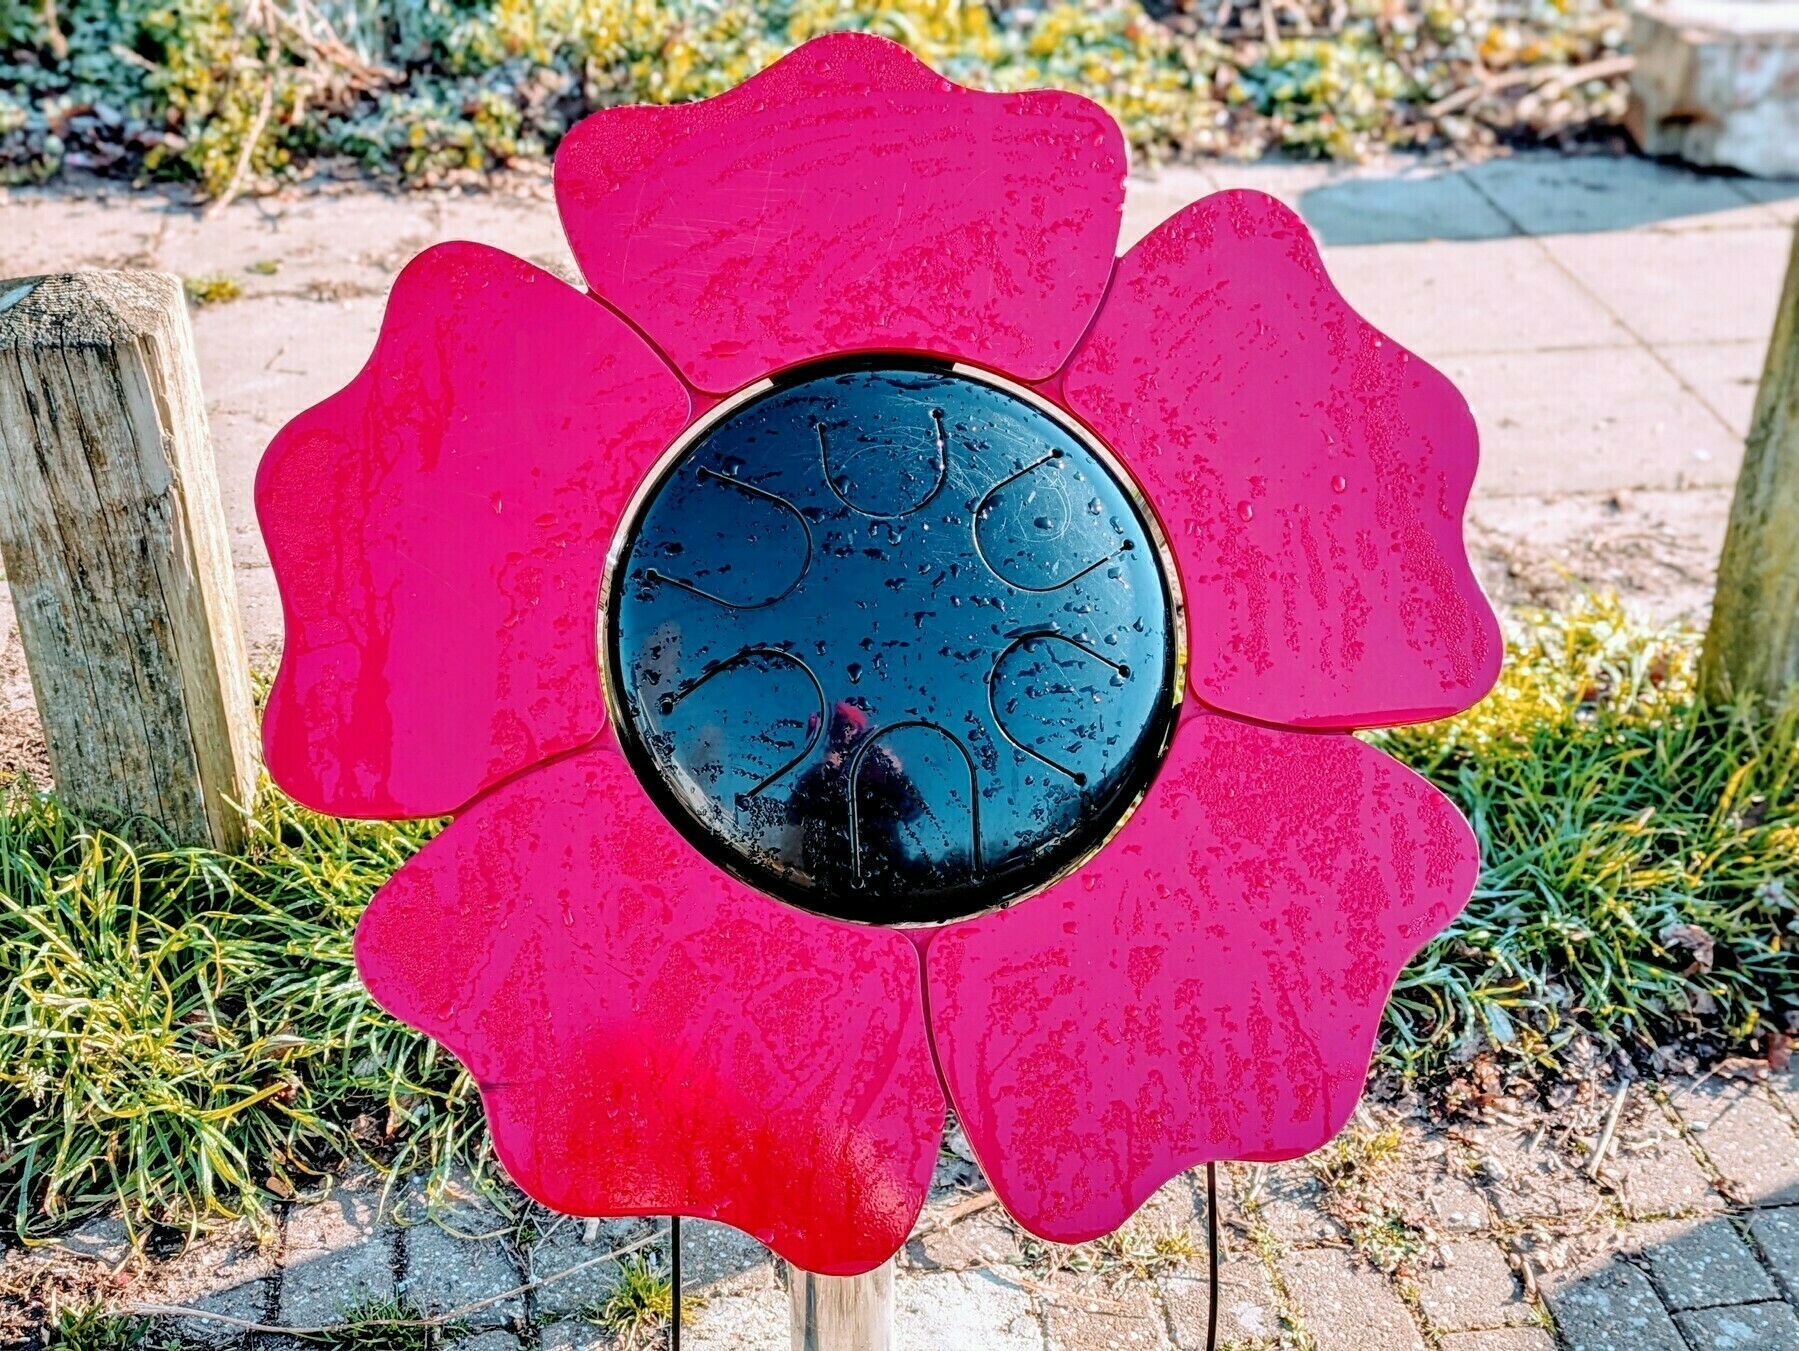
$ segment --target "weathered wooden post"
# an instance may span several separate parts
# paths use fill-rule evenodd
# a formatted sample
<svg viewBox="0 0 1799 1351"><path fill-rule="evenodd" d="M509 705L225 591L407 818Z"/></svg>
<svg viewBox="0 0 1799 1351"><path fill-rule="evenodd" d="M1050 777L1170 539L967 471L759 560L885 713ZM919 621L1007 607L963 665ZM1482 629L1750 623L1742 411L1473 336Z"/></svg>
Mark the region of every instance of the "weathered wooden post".
<svg viewBox="0 0 1799 1351"><path fill-rule="evenodd" d="M873 1270L857 1277L839 1278L808 1273L790 1265L788 1269L791 1310L792 1351L892 1351L894 1318L893 1260L889 1260Z"/></svg>
<svg viewBox="0 0 1799 1351"><path fill-rule="evenodd" d="M1799 232L1798 228L1730 514L1701 670L1706 697L1719 702L1749 692L1776 699L1799 678Z"/></svg>
<svg viewBox="0 0 1799 1351"><path fill-rule="evenodd" d="M96 272L0 281L0 544L58 790L71 805L108 816L152 818L178 843L240 848L257 772L253 708L226 531L182 288L176 277L151 273Z"/></svg>

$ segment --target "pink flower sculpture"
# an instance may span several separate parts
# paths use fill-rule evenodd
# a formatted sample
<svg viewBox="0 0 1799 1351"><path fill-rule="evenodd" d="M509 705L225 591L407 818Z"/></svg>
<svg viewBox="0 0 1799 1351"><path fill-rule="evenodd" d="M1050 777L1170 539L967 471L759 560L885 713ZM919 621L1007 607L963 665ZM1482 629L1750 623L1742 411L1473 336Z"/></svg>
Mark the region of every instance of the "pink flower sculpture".
<svg viewBox="0 0 1799 1351"><path fill-rule="evenodd" d="M1209 1159L1284 1160L1328 1141L1356 1104L1385 1000L1402 965L1466 903L1478 866L1471 830L1438 791L1349 732L1457 713L1489 690L1502 643L1465 558L1460 521L1478 457L1470 411L1445 377L1358 318L1331 285L1303 223L1268 196L1227 191L1189 206L1117 258L1126 150L1107 113L1069 93L984 94L954 86L884 39L820 37L731 93L691 106L614 108L580 123L558 152L555 191L587 289L476 243L432 247L399 275L372 358L351 385L286 426L262 461L256 498L285 607L286 647L264 727L270 772L301 803L345 817L454 819L373 898L356 937L359 968L379 1004L452 1049L479 1083L501 1160L531 1196L577 1216L679 1213L730 1222L806 1270L853 1275L902 1245L927 1194L948 1102L1009 1213L1041 1237L1077 1243L1116 1228L1171 1175Z"/></svg>

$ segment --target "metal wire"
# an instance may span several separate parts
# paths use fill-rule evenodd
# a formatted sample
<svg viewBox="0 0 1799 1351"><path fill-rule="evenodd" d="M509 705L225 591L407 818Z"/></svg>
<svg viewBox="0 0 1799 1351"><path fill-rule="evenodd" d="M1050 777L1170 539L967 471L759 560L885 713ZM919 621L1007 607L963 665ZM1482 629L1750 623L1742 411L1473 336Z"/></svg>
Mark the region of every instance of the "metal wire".
<svg viewBox="0 0 1799 1351"><path fill-rule="evenodd" d="M681 1339L681 1303L682 1276L681 1267L681 1221L679 1215L670 1215L670 1246L671 1250L670 1269L671 1296L670 1335L670 1351L679 1351ZM1214 1273L1214 1305L1216 1302L1216 1278Z"/></svg>
<svg viewBox="0 0 1799 1351"><path fill-rule="evenodd" d="M1220 1280L1219 1226L1217 1196L1216 1163L1207 1163L1207 1207L1209 1262L1209 1293L1207 1351L1216 1351Z"/></svg>

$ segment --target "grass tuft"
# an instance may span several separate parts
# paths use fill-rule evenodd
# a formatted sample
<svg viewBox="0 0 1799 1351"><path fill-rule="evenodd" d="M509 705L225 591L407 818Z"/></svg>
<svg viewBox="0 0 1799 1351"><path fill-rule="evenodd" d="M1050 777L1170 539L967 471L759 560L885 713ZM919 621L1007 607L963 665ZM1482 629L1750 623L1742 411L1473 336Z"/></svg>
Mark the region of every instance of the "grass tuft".
<svg viewBox="0 0 1799 1351"><path fill-rule="evenodd" d="M619 1282L605 1297L589 1304L578 1314L582 1320L610 1332L624 1351L648 1345L656 1333L669 1324L673 1307L672 1280L658 1257L638 1251L627 1255L619 1261ZM684 1322L704 1303L703 1298L684 1295L682 1305Z"/></svg>
<svg viewBox="0 0 1799 1351"><path fill-rule="evenodd" d="M101 1304L77 1309L65 1310L58 1319L48 1338L47 1351L180 1351L179 1339L153 1339L154 1325L151 1320L109 1313Z"/></svg>

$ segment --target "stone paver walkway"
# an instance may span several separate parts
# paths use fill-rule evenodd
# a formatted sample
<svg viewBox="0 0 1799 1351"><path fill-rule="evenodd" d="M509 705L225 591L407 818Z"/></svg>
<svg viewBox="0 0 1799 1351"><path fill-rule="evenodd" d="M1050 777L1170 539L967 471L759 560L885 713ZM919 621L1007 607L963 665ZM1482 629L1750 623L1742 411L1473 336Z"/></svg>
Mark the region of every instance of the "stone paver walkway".
<svg viewBox="0 0 1799 1351"><path fill-rule="evenodd" d="M1654 1084L1602 1082L1554 1112L1503 1098L1478 1119L1430 1120L1417 1102L1365 1102L1340 1140L1309 1158L1271 1167L1231 1165L1220 1170L1224 1248L1219 1345L1242 1351L1553 1351L1799 1351L1799 1080L1712 1077ZM465 1317L468 1351L610 1351L621 1343L592 1319L617 1279L615 1265L592 1259L644 1237L666 1252L659 1221L611 1221L594 1227L539 1211L502 1186L489 1201L467 1181L434 1197L369 1176L342 1180L323 1203L292 1206L260 1241L246 1229L215 1236L164 1262L132 1257L116 1221L94 1221L57 1248L7 1254L0 1281L29 1284L29 1270L102 1266L118 1304L179 1304L266 1325L321 1327L367 1301L401 1298L429 1317L504 1295ZM897 1334L902 1351L1183 1351L1204 1346L1207 1310L1204 1172L1165 1185L1119 1236L1073 1249L1044 1244L1020 1232L992 1200L976 1168L946 1148L932 1200L898 1261ZM683 1228L690 1317L685 1343L697 1351L776 1351L789 1343L780 1266L757 1243L723 1226L694 1221ZM297 1348L295 1340L188 1317L164 1322L188 1347ZM1617 1107L1616 1124L1596 1168L1592 1157ZM572 1276L510 1293L574 1268Z"/></svg>

